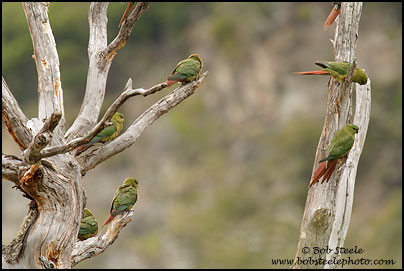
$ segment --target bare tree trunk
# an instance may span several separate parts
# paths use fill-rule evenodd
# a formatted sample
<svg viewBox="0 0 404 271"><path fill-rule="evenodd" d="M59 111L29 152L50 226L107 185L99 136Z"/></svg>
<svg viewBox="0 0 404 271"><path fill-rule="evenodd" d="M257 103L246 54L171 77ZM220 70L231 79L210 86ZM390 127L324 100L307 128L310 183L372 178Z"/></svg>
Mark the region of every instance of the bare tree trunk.
<svg viewBox="0 0 404 271"><path fill-rule="evenodd" d="M336 254L336 247L343 246L350 221L353 199L355 179L358 164L366 136L370 113L370 78L366 85L351 84L353 68L348 74L344 83L340 84L334 79L329 80L329 91L326 117L316 154L313 172L319 166L318 161L325 157L330 142L336 130L341 129L346 123L355 123L359 128L359 132L356 136L354 144L346 160L341 159L329 182L315 185L309 189L301 227L297 251L293 268L328 268L337 267L337 261L341 256ZM356 64L355 51L358 36L359 22L363 3L351 2L343 2L336 29L334 45L336 61L345 61ZM353 116L352 85L356 85L356 96L355 112ZM319 249L323 249L320 253Z"/></svg>
<svg viewBox="0 0 404 271"><path fill-rule="evenodd" d="M58 55L48 16L48 3L31 2L23 4L33 43L34 54L38 75L39 110L38 117L28 120L19 106L4 78L2 84L2 117L9 132L22 151L22 159L11 155L2 154L2 179L12 181L31 201L27 215L16 238L8 245L2 247L2 268L70 268L83 260L98 255L114 242L119 232L130 220L134 210L119 215L110 223L106 232L84 241L78 241L77 237L83 210L86 204L86 199L82 175L107 159L131 146L146 128L162 115L193 94L207 76L207 71L196 81L183 85L161 99L144 112L123 134L94 152L84 153L78 157L69 152L78 146L88 142L108 124L106 123L122 104L131 97L138 95L148 96L167 87L167 83L160 83L148 89L132 89L132 80L129 79L124 91L109 108L101 120L97 123L104 97L109 68L118 50L124 46L137 20L149 8L149 3L138 2L120 27L119 33L111 43L107 45L107 13L108 3L91 3L89 11L90 38L88 50L90 62L88 71L86 91L80 113L69 130L65 133L63 94Z"/></svg>

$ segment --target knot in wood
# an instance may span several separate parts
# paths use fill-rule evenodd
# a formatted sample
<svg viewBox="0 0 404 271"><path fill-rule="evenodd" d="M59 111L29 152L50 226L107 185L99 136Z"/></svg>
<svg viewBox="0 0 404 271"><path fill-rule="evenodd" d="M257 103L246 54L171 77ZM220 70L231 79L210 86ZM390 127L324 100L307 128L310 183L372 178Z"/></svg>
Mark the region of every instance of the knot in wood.
<svg viewBox="0 0 404 271"><path fill-rule="evenodd" d="M321 209L316 210L312 218L312 225L317 229L319 229L324 230L328 228L328 226L330 219L330 209L325 208L321 208Z"/></svg>

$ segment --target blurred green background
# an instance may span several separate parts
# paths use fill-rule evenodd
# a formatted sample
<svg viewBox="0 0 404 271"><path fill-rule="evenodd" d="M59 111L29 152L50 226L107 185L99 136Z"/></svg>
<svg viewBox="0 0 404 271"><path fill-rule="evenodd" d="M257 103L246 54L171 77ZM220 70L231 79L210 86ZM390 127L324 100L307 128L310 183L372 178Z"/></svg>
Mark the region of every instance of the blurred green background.
<svg viewBox="0 0 404 271"><path fill-rule="evenodd" d="M294 258L315 153L325 116L328 77L301 77L291 72L315 69L314 60L332 60L334 56L330 39L334 38L335 24L325 31L321 28L332 6L327 3L152 3L136 24L126 46L119 51L110 69L102 114L115 98L122 92L129 77L133 79L133 87L150 87L165 80L177 62L193 53L199 54L209 75L194 95L159 119L145 131L132 147L103 163L84 177L88 200L87 205L101 223L107 218L113 193L126 177L136 177L140 182L140 197L131 223L120 232L118 240L102 254L80 263L76 268L279 268L288 266L273 265L271 259ZM372 82L372 108L367 138L358 168L352 216L344 247L358 246L366 251L360 255L346 255L352 258L391 259L396 261L395 266L383 265L370 268L402 268L402 3L365 3L362 10L356 56L358 65L366 70ZM88 62L88 3L50 3L49 16L59 55L67 124L69 128L79 111L85 88ZM31 39L21 3L2 3L2 72L9 86L28 118L37 117L37 78ZM6 181L2 181L2 243L7 244L14 238L26 213L28 201ZM125 116L124 130L149 106L171 91L173 87L148 97L135 97L126 102L120 110ZM111 3L108 10L108 42L118 33L118 24L126 5ZM2 152L22 156L2 123Z"/></svg>

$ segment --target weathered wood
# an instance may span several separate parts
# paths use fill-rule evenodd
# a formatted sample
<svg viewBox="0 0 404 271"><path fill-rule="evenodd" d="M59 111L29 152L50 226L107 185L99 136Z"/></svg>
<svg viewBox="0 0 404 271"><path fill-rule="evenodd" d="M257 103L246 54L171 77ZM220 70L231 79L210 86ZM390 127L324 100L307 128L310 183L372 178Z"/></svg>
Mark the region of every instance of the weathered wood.
<svg viewBox="0 0 404 271"><path fill-rule="evenodd" d="M116 51L123 47L126 43L126 42L130 35L132 30L135 23L139 18L148 8L150 4L151 3L144 2L140 2L136 4L136 5L130 13L124 22L121 26L118 34L116 38L110 43L106 49L105 54L107 58L112 60L115 56L116 55Z"/></svg>
<svg viewBox="0 0 404 271"><path fill-rule="evenodd" d="M34 50L34 58L36 65L38 76L38 118L42 121L50 118L53 113L61 114L61 119L59 123L59 127L55 130L55 134L64 134L64 127L65 123L64 116L63 91L61 83L60 66L55 40L50 25L48 14L48 9L49 3L47 2L36 3L32 2L22 2L30 32ZM55 142L59 142L59 136L54 137Z"/></svg>
<svg viewBox="0 0 404 271"><path fill-rule="evenodd" d="M20 159L19 158L12 155L8 155L2 154L2 179L7 180L14 182L17 186L19 186L20 176L23 172L29 169L29 165L25 163Z"/></svg>
<svg viewBox="0 0 404 271"><path fill-rule="evenodd" d="M72 253L72 266L74 266L80 262L84 260L98 255L103 252L111 245L112 245L117 238L120 231L129 223L134 212L135 204L129 212L124 212L116 216L111 222L108 226L107 231L103 234L99 233L97 236L88 239L81 242L76 243Z"/></svg>
<svg viewBox="0 0 404 271"><path fill-rule="evenodd" d="M78 171L70 167L76 163L69 155L61 155L50 158L50 162L57 166L57 172L47 167L41 166L37 176L31 181L27 182L27 186L22 186L23 190L35 199L40 214L26 236L26 243L24 252L18 260L19 264L23 262L28 266L32 266L41 267L41 262L39 257L42 256L55 263L58 268L71 268L71 262L70 256L78 231L84 205L84 194L81 177Z"/></svg>
<svg viewBox="0 0 404 271"><path fill-rule="evenodd" d="M94 152L83 153L83 155L79 156L78 160L82 165L82 173L92 169L105 160L131 146L146 128L150 126L154 121L184 100L196 92L195 91L203 81L208 74L206 71L198 80L182 86L176 89L171 93L161 99L144 112L141 116L138 117L124 133L114 140L108 143L103 145Z"/></svg>
<svg viewBox="0 0 404 271"><path fill-rule="evenodd" d="M103 50L107 47L107 11L109 3L107 2L92 2L90 6L88 18L89 19L90 35L88 48L89 64L87 79L86 90L79 114L65 135L66 140L70 140L83 135L87 127L93 127L95 123L97 123L98 118L104 98L108 72L112 62L107 60L102 54Z"/></svg>
<svg viewBox="0 0 404 271"><path fill-rule="evenodd" d="M332 248L339 247L343 247L350 222L353 204L354 189L357 169L359 161L363 148L370 118L371 100L370 78L365 86L356 85L356 105L353 123L359 127L359 131L355 138L355 142L346 161L339 178L339 182L337 186L337 190L335 196L335 216L329 239L328 246ZM331 260L334 255L330 254L326 254L326 259ZM325 268L333 268L339 266L330 265L326 265Z"/></svg>
<svg viewBox="0 0 404 271"><path fill-rule="evenodd" d="M39 132L34 138L28 147L23 153L24 158L27 163L33 164L37 162L42 158L40 155L41 150L49 144L53 137L53 132L60 120L62 116L60 112L55 112L57 113L52 113L50 117L45 122L42 128Z"/></svg>
<svg viewBox="0 0 404 271"><path fill-rule="evenodd" d="M102 118L85 136L72 140L66 144L47 148L41 151L40 156L42 158L48 157L59 154L64 153L73 149L79 146L87 143L97 134L104 128L107 126L107 121L110 120L114 113L117 112L118 108L131 97L138 95L148 96L167 87L167 84L163 83L158 84L149 89L145 90L141 88L133 90L132 87L132 81L130 78L127 83L124 91L111 105L107 110Z"/></svg>
<svg viewBox="0 0 404 271"><path fill-rule="evenodd" d="M326 117L316 154L313 173L318 166L318 161L325 157L330 142L336 130L341 129L346 123L355 123L359 128L359 132L356 136L354 145L346 160L341 159L329 182L322 184L318 183L309 189L302 221L298 246L293 268L323 268L336 267L332 265L317 264L313 262L320 259L328 260L337 255L329 253L319 254L313 254L313 247L334 249L343 245L349 225L352 207L354 187L357 167L364 143L370 115L370 79L365 86L356 85L356 95L355 114L353 118L352 99L352 70L344 83L340 84L334 79L330 78ZM336 61L347 61L351 63L355 63L355 52L358 35L359 23L362 7L362 3L343 2L337 25L334 45ZM309 260L307 264L302 264L302 260ZM304 252L305 248L309 248L309 253Z"/></svg>
<svg viewBox="0 0 404 271"><path fill-rule="evenodd" d="M32 131L26 126L28 120L23 112L20 107L18 103L12 94L3 76L2 78L2 117L5 124L7 128L9 133L20 148L21 150L25 150L28 146L33 138Z"/></svg>
<svg viewBox="0 0 404 271"><path fill-rule="evenodd" d="M29 205L29 209L28 213L25 217L16 238L12 240L10 244L2 247L2 251L3 259L2 267L7 269L12 268L22 268L25 266L23 262L20 264L16 262L25 245L24 241L25 235L26 237L27 232L34 223L38 215L37 207L35 201L32 200Z"/></svg>
<svg viewBox="0 0 404 271"><path fill-rule="evenodd" d="M100 122L96 124L103 100L108 72L114 55L125 43L135 22L148 7L149 3L139 3L129 15L116 39L108 47L106 27L108 3L92 3L89 10L90 38L88 50L90 61L87 79L86 92L79 115L68 132L64 135L64 124L63 95L60 82L59 62L55 43L48 19L47 10L49 3L23 3L32 38L39 81L39 118L26 119L3 79L3 119L17 143L24 152L24 161L16 157L2 155L3 178L10 180L31 200L30 209L18 235L9 245L2 247L2 268L70 268L82 260L99 254L115 241L119 232L130 220L134 210L117 216L101 239L92 238L83 242L78 242L77 236L86 198L83 184L82 173L132 145L144 130L162 115L194 93L207 75L207 72L197 81L181 86L155 104L141 115L124 134L123 138L112 144L106 144L105 154L98 159L87 162L80 156L76 157L67 151L87 142L104 127L106 123L122 104L131 97L138 95L148 96L168 86L164 82L147 89L132 89L131 80L127 83L125 90L109 108ZM65 139L71 141L66 144Z"/></svg>
<svg viewBox="0 0 404 271"><path fill-rule="evenodd" d="M150 4L139 2L130 14L126 23L121 28L116 38L107 47L107 18L106 14L109 3L91 3L89 12L90 38L88 50L90 64L89 65L86 90L82 105L78 116L64 137L68 140L83 136L88 127L93 127L97 122L98 118L104 98L107 78L110 67L117 51L125 45L129 34L130 34L135 23L148 7Z"/></svg>

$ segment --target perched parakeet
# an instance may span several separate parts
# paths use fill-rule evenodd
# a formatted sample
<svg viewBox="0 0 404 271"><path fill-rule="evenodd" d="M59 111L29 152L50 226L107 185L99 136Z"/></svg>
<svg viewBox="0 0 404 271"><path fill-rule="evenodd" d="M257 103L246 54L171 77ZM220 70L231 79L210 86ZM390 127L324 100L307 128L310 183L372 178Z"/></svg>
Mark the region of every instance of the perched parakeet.
<svg viewBox="0 0 404 271"><path fill-rule="evenodd" d="M124 20L128 17L129 13L131 10L135 3L136 2L129 2L120 21L118 27L122 27L121 26ZM124 3L123 1L122 3Z"/></svg>
<svg viewBox="0 0 404 271"><path fill-rule="evenodd" d="M109 216L102 226L103 228L106 224L110 223L113 218L124 211L129 211L136 202L138 198L138 181L133 178L127 178L122 185L118 187L114 196L111 207Z"/></svg>
<svg viewBox="0 0 404 271"><path fill-rule="evenodd" d="M321 62L315 62L315 64L323 68L323 69L319 71L297 72L297 74L306 75L329 75L335 78L338 82L342 83L345 79L346 75L347 75L348 65L352 65L347 62L334 62L325 61ZM352 81L361 85L366 84L368 78L366 73L357 66L356 67L353 74Z"/></svg>
<svg viewBox="0 0 404 271"><path fill-rule="evenodd" d="M328 182L332 174L336 167L338 160L348 154L352 147L354 143L355 134L359 131L359 127L353 124L346 124L343 128L335 132L334 136L331 141L328 150L328 156L325 158L319 161L320 165L315 172L309 186L310 187L317 182L323 177L322 184L325 180Z"/></svg>
<svg viewBox="0 0 404 271"><path fill-rule="evenodd" d="M331 26L334 21L335 21L336 17L340 14L341 10L341 2L332 2L333 7L325 22L323 29L326 30L327 30L329 26Z"/></svg>
<svg viewBox="0 0 404 271"><path fill-rule="evenodd" d="M113 124L107 127L102 130L88 143L78 147L74 150L76 150L75 156L79 155L81 153L86 150L92 145L97 142L101 142L104 143L112 140L116 138L122 129L123 128L124 116L122 113L117 112L112 116L111 121Z"/></svg>
<svg viewBox="0 0 404 271"><path fill-rule="evenodd" d="M172 85L177 82L187 83L199 78L200 72L203 66L202 62L198 54L192 54L186 59L179 62L172 73L167 79L167 80L164 82L168 84L168 87Z"/></svg>
<svg viewBox="0 0 404 271"><path fill-rule="evenodd" d="M80 225L80 227L78 235L78 239L82 241L83 240L85 240L94 236L98 233L98 223L97 221L89 209L85 208L83 212L83 216Z"/></svg>

